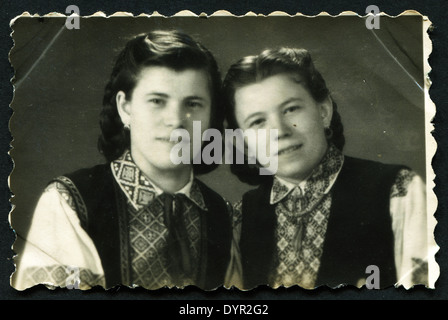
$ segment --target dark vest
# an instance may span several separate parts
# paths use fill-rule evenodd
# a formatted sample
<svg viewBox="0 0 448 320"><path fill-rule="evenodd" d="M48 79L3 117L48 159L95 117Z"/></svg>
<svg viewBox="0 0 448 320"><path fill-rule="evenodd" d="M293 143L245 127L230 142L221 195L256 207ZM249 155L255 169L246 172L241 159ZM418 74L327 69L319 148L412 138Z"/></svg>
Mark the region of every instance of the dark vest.
<svg viewBox="0 0 448 320"><path fill-rule="evenodd" d="M113 176L109 165L99 165L92 168L84 169L65 175L70 181L61 177L57 179L65 184L70 190L75 199L75 204L84 202L86 211L80 206L77 211L81 224L93 241L100 257L105 274L107 289L119 284L131 285L130 270L129 234L127 219L127 202L125 196ZM231 231L231 225L228 206L222 197L196 179L202 193L208 211L200 210L202 228L201 233L202 242L199 278L197 286L206 290L213 289L223 284L226 270L230 259Z"/></svg>
<svg viewBox="0 0 448 320"><path fill-rule="evenodd" d="M394 243L389 206L391 188L396 178L398 171L405 167L393 165L387 165L371 161L345 157L345 161L337 179L331 190L332 196L332 201L326 235L324 241L320 267L315 287L322 285L333 287L343 284L356 285L360 279L366 279L371 273L366 274L366 268L370 265L378 265L380 272L380 284L382 288L393 285L396 281L396 272L394 260ZM248 289L261 285L268 285L268 277L273 268L276 249L275 232L277 223L275 211L275 205L270 205L269 200L272 185L272 181L246 193L243 197L242 212L242 230L240 246L242 258L244 286Z"/></svg>

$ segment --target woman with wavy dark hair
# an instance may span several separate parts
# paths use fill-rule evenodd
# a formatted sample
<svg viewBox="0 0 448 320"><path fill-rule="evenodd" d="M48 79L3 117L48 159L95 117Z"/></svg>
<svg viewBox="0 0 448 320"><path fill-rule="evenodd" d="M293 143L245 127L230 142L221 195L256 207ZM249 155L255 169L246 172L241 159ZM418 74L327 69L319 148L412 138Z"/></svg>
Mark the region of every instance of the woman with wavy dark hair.
<svg viewBox="0 0 448 320"><path fill-rule="evenodd" d="M179 128L192 136L195 122L200 124L202 131L212 128L222 131L224 116L220 103L221 79L216 61L208 50L187 35L176 31L156 31L134 37L119 54L106 87L100 121L101 131L98 146L108 163L58 177L45 190L36 208L26 246L17 271L16 287L23 289L40 283L64 287L70 285L76 280L81 289L99 285L109 288L119 284L156 289L162 287L194 285L207 290L223 284L225 272L230 257L231 227L227 204L223 198L196 179L196 175L212 171L217 164L173 163L171 156L176 141L172 141L172 133ZM200 150L192 149L189 155L191 161Z"/></svg>
<svg viewBox="0 0 448 320"><path fill-rule="evenodd" d="M259 186L245 194L235 206L233 221L234 235L232 262L228 275L229 283L248 290L262 284L274 287L299 285L305 288L314 288L321 285L337 286L343 284L362 286L373 269L379 272L379 278L368 278L368 285L383 287L398 284L409 286L428 283L427 265L428 247L426 234L425 185L412 170L400 165L391 165L345 156L343 152L344 143L343 126L336 105L322 76L316 69L307 50L291 48L265 50L259 55L245 57L231 66L223 83L228 125L233 129L276 130L278 150L275 154L278 168L273 175L260 175L261 160L254 165L247 160L242 164L233 162L232 171L243 182ZM246 140L246 149L255 149L250 140Z"/></svg>

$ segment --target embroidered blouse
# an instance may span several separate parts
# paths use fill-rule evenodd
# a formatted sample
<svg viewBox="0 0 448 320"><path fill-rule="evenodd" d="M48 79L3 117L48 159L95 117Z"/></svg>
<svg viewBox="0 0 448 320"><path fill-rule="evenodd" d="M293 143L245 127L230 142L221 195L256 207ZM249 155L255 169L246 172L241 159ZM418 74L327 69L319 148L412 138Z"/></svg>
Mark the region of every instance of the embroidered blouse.
<svg viewBox="0 0 448 320"><path fill-rule="evenodd" d="M82 227L77 213L73 195L63 183L57 181L48 185L38 201L28 235L15 272L12 278L14 287L20 291L38 284L44 284L50 287L69 287L79 281L80 289L88 289L93 286L98 285L105 287L105 278L101 260L92 240ZM168 230L163 218L163 210L164 204L161 199L163 191L141 172L132 159L130 152L126 151L123 156L111 163L111 168L114 178L126 196L129 221L129 238L133 285L153 289L172 285L170 274L171 266L166 255L166 250ZM191 278L184 279L186 284L194 284L195 273L199 267L193 263L198 260L200 237L199 209L207 210L202 194L192 175L188 183L175 194L181 195L181 203L188 240L188 249L193 261Z"/></svg>
<svg viewBox="0 0 448 320"><path fill-rule="evenodd" d="M320 261L332 200L331 190L339 174L344 162L344 155L336 148L331 145L319 166L315 169L309 177L297 185L275 176L270 195L270 204L276 204L275 211L277 221L276 236L276 266L269 276L269 282L275 288L282 286L289 287L295 285L310 289L314 287L320 265ZM394 237L394 256L398 281L395 286L403 285L406 289L418 284L423 284L430 287L434 286L433 279L429 278L428 263L433 270L435 264L434 255L438 248L433 237L432 230L428 230L427 225L425 184L415 172L407 169L401 169L390 192L390 212ZM239 246L242 218L242 200L234 204L233 221L233 231L232 258L227 274L226 287L235 286L243 289L242 274L242 267ZM362 286L365 282L361 282L357 285Z"/></svg>

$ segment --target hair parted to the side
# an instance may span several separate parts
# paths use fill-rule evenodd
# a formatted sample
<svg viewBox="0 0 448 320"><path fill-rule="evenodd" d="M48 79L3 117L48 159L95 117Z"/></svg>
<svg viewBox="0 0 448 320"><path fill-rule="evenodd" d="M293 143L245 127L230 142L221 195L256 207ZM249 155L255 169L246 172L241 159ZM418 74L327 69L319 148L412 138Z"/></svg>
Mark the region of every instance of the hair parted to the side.
<svg viewBox="0 0 448 320"><path fill-rule="evenodd" d="M241 59L232 65L229 69L223 83L223 93L226 112L226 118L229 129L235 129L239 128L236 118L235 111L235 94L236 90L243 87L263 80L271 76L286 73L290 73L299 75L303 81L305 87L317 102L321 102L331 96L324 79L320 73L315 67L310 54L306 49L281 47L277 49L269 49L264 51L258 55L248 56ZM263 176L259 174L259 165L249 165L246 160L244 164L236 164L234 160L230 170L243 182L253 185L258 185L271 178L270 176ZM333 143L341 152L345 143L341 118L337 110L337 105L332 98L333 112L330 127L332 134L329 139L329 143ZM234 147L234 157L239 151Z"/></svg>
<svg viewBox="0 0 448 320"><path fill-rule="evenodd" d="M176 71L182 71L188 69L204 70L208 74L212 102L210 127L223 131L224 113L221 97L221 75L216 60L208 49L188 35L178 31L167 31L159 30L136 36L127 43L116 59L115 63L104 93L102 110L100 114L100 124L101 134L98 140L98 149L109 163L121 156L126 149L130 147L130 133L124 126L118 112L116 102L116 96L119 91L123 91L127 99L131 99L133 91L136 86L140 73L144 67L159 66L170 68ZM218 164L193 164L193 169L196 174L208 173L216 168Z"/></svg>

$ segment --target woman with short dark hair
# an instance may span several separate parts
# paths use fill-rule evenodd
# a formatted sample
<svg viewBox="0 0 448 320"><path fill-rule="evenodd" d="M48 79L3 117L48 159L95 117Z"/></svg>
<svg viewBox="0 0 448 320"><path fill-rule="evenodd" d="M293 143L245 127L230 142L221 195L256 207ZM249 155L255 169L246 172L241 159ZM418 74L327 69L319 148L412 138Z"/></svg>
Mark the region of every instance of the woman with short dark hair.
<svg viewBox="0 0 448 320"><path fill-rule="evenodd" d="M231 66L224 80L224 92L228 125L231 129L276 130L278 150L276 154L278 170L272 175L259 175L260 161L251 165L247 158L244 164L232 163L232 171L242 181L259 187L244 194L234 208L234 238L232 264L229 270L229 282L248 290L262 284L274 287L298 285L308 289L323 285L334 287L343 284L360 286L366 283L366 270L371 264L379 268L381 287L399 284L409 286L428 283L427 261L428 257L425 188L423 181L412 170L400 165L388 165L377 162L349 157L343 154L344 141L343 126L334 101L321 74L317 71L307 50L291 48L265 50L259 55L245 57ZM245 145L253 150L255 146Z"/></svg>

